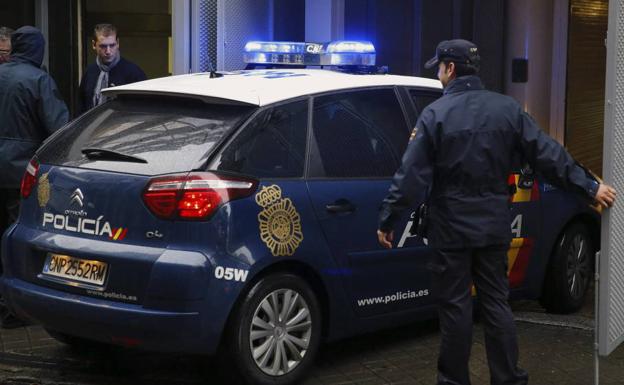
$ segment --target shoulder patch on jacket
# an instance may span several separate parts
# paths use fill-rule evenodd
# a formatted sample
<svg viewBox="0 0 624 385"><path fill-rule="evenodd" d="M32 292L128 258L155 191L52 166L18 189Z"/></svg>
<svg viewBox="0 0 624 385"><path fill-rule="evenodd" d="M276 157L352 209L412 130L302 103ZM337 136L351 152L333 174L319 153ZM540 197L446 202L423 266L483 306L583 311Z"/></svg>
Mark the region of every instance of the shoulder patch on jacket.
<svg viewBox="0 0 624 385"><path fill-rule="evenodd" d="M415 138L418 131L418 127L414 127L412 131L411 132L409 139L409 141L413 140Z"/></svg>

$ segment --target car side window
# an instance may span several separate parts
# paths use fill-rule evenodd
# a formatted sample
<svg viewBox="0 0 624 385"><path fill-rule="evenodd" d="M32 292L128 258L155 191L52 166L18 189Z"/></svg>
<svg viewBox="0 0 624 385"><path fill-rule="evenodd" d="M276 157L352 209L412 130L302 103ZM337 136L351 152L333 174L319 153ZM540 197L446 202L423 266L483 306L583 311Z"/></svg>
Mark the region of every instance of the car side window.
<svg viewBox="0 0 624 385"><path fill-rule="evenodd" d="M308 99L294 102L274 107L260 113L228 144L213 164L213 169L235 172L249 175L260 178L291 178L303 176L306 145L308 112Z"/></svg>
<svg viewBox="0 0 624 385"><path fill-rule="evenodd" d="M410 89L409 92L412 101L418 115L422 113L423 109L436 100L441 96L441 93L437 93L433 92L420 90L416 89Z"/></svg>
<svg viewBox="0 0 624 385"><path fill-rule="evenodd" d="M395 173L407 144L409 130L403 113L393 88L339 93L314 98L313 124L309 173L310 177L345 178L352 177L388 177Z"/></svg>

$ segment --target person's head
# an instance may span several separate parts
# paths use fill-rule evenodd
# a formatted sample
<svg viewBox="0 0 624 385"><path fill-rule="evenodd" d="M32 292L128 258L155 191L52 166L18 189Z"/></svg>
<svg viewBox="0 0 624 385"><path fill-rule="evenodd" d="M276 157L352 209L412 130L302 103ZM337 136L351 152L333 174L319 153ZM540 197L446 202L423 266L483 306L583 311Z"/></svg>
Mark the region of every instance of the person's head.
<svg viewBox="0 0 624 385"><path fill-rule="evenodd" d="M30 26L23 26L15 30L11 35L11 61L31 64L38 68L40 68L42 64L45 50L45 40L41 31L34 27Z"/></svg>
<svg viewBox="0 0 624 385"><path fill-rule="evenodd" d="M115 26L111 24L98 24L94 27L92 44L97 56L103 64L108 64L114 61L119 55L119 40L117 34L117 30Z"/></svg>
<svg viewBox="0 0 624 385"><path fill-rule="evenodd" d="M437 74L438 78L445 88L454 78L462 76L478 74L480 63L480 58L477 46L473 43L469 41L461 39L455 39L453 40L446 40L439 43L436 49L436 55L425 64L425 68L429 69L437 66L438 70Z"/></svg>
<svg viewBox="0 0 624 385"><path fill-rule="evenodd" d="M11 51L11 35L13 32L13 30L7 27L0 27L0 63L8 61Z"/></svg>

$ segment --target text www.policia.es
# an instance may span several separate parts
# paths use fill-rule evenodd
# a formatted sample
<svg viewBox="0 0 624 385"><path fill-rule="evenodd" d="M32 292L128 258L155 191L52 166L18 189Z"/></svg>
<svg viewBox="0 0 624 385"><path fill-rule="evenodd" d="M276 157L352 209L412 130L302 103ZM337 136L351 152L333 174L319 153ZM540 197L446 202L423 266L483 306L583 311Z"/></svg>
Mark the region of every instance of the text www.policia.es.
<svg viewBox="0 0 624 385"><path fill-rule="evenodd" d="M387 304L391 302L401 301L411 299L422 297L429 295L429 290L427 289L417 291L413 291L397 292L395 294L376 297L362 299L358 299L357 302L358 306L366 306L378 304Z"/></svg>

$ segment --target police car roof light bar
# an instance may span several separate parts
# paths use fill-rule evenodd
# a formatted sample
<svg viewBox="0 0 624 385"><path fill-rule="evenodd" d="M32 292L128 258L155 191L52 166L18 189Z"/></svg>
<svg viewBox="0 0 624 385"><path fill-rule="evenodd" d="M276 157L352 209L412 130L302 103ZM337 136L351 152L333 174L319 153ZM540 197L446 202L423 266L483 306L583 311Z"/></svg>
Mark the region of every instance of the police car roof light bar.
<svg viewBox="0 0 624 385"><path fill-rule="evenodd" d="M272 41L249 41L245 46L245 52L281 53L296 53L303 54L305 51L305 43L301 42L290 42L282 41L284 42Z"/></svg>
<svg viewBox="0 0 624 385"><path fill-rule="evenodd" d="M327 53L371 53L375 54L375 49L372 43L365 41L335 41L328 44L327 49Z"/></svg>
<svg viewBox="0 0 624 385"><path fill-rule="evenodd" d="M250 64L294 65L321 66L374 66L376 54L373 44L367 41L349 41L344 40L325 43L315 43L279 41L250 41L245 45L244 62Z"/></svg>

